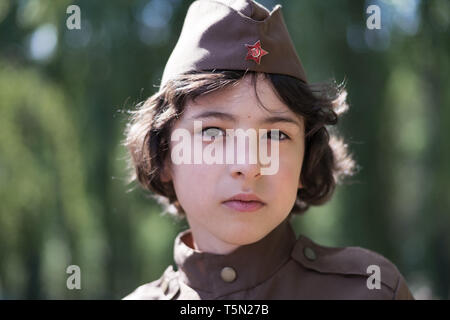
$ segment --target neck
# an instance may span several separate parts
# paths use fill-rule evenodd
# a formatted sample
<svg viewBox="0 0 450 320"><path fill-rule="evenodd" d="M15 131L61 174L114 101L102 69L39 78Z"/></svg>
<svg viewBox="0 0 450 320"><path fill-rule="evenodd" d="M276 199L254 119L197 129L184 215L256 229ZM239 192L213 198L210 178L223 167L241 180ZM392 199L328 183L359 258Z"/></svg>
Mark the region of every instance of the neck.
<svg viewBox="0 0 450 320"><path fill-rule="evenodd" d="M238 245L229 244L225 245L221 245L220 248L210 245L205 247L196 242L191 231L187 234L181 239L186 245L195 250L199 252L204 252L222 255L225 255L230 253L237 249L240 246ZM208 242L203 241L207 244Z"/></svg>

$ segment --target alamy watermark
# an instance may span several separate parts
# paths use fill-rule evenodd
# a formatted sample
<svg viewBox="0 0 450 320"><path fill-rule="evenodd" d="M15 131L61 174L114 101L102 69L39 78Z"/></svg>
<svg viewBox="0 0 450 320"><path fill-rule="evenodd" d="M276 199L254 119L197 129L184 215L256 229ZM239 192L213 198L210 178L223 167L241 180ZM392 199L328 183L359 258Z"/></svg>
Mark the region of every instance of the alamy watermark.
<svg viewBox="0 0 450 320"><path fill-rule="evenodd" d="M71 5L67 7L66 12L66 13L71 15L67 17L66 21L66 25L69 30L77 29L81 29L81 10L79 6L77 5Z"/></svg>
<svg viewBox="0 0 450 320"><path fill-rule="evenodd" d="M279 141L280 133L278 129L270 129L270 154L268 151L268 140L262 139L263 137L268 136L268 129L262 129L257 130L252 128L245 130L240 128L236 129L226 129L226 136L221 135L214 137L203 134L202 125L202 121L194 121L194 133L193 138L188 129L178 128L172 131L171 138L171 142L178 142L173 148L171 152L171 159L174 165L187 164L233 164L235 163L242 164L246 163L246 145L247 137L249 142L248 163L255 164L259 161L262 166L269 166L260 168L261 175L272 175L277 173L279 168ZM234 151L235 143L235 138L237 138L237 158ZM206 141L210 143L204 147L202 143Z"/></svg>
<svg viewBox="0 0 450 320"><path fill-rule="evenodd" d="M69 265L66 270L66 273L71 275L67 278L66 285L69 290L71 290L75 289L80 290L81 288L81 271L79 266L77 265Z"/></svg>
<svg viewBox="0 0 450 320"><path fill-rule="evenodd" d="M367 288L370 290L377 289L381 289L381 271L379 266L377 265L369 265L367 268L366 273L371 274L368 278L366 282Z"/></svg>
<svg viewBox="0 0 450 320"><path fill-rule="evenodd" d="M377 29L381 29L381 11L379 6L377 5L371 5L367 7L366 12L368 14L370 14L367 19L366 21L366 25L369 30Z"/></svg>

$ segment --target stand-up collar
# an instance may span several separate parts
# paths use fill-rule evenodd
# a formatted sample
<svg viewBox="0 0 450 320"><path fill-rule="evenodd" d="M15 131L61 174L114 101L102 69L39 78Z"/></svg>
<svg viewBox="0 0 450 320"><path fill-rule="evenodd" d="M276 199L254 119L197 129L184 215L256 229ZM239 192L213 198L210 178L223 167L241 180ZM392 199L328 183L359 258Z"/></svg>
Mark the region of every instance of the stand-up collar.
<svg viewBox="0 0 450 320"><path fill-rule="evenodd" d="M224 255L196 251L184 243L182 238L191 232L191 229L179 233L174 242L174 258L178 268L180 280L192 288L212 294L217 297L256 286L267 279L289 260L291 253L296 241L296 236L288 217L266 236L257 242L239 247L231 253Z"/></svg>

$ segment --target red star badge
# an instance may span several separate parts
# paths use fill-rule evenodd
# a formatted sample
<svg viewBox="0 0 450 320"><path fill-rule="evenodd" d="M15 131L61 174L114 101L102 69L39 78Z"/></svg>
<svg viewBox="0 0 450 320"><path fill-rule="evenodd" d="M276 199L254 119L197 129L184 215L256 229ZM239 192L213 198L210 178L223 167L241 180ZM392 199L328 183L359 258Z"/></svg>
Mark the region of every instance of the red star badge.
<svg viewBox="0 0 450 320"><path fill-rule="evenodd" d="M248 50L246 58L246 60L252 60L256 62L258 64L260 64L260 61L263 56L269 53L269 52L261 48L260 40L259 40L253 45L245 44Z"/></svg>

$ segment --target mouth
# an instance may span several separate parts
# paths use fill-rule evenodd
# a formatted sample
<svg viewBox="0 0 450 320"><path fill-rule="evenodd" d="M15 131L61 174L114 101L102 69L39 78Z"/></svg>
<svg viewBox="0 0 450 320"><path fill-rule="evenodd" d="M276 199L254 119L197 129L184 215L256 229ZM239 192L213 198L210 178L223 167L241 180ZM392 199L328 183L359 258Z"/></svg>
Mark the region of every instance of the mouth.
<svg viewBox="0 0 450 320"><path fill-rule="evenodd" d="M243 212L252 212L258 210L266 205L260 198L253 194L238 194L223 202L225 206L233 210Z"/></svg>

